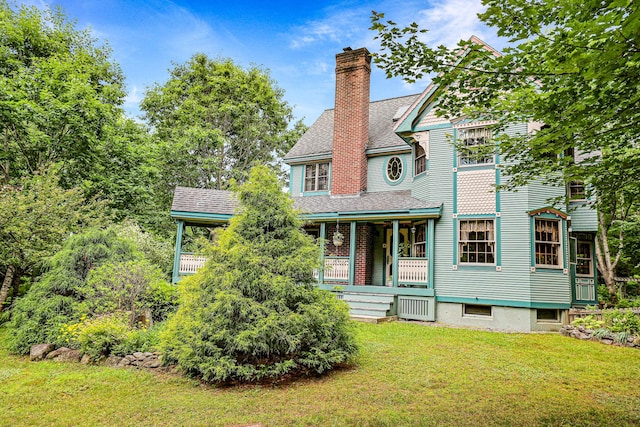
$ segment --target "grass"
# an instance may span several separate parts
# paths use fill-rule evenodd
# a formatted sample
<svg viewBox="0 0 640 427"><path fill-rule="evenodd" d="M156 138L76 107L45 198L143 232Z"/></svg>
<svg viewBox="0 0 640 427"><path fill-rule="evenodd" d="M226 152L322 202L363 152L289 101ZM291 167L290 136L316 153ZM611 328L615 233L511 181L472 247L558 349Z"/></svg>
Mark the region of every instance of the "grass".
<svg viewBox="0 0 640 427"><path fill-rule="evenodd" d="M259 424L266 426L371 426L490 425L619 426L640 424L640 351L571 339L554 334L509 334L436 327L400 322L377 325L357 324L357 331L362 350L355 367L338 371L319 379L308 379L281 386L248 386L219 389L177 376L56 362L34 362L8 355L4 345L6 330L0 328L0 426L80 426L201 425L240 426Z"/></svg>

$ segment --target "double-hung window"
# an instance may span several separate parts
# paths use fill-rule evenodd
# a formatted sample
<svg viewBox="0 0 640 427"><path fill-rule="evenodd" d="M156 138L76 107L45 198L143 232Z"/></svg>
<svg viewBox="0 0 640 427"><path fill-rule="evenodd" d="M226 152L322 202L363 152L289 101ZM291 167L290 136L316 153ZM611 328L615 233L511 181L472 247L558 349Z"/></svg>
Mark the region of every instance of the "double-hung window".
<svg viewBox="0 0 640 427"><path fill-rule="evenodd" d="M327 191L329 188L329 162L325 163L318 163L305 165L305 175L304 190L305 192L314 191Z"/></svg>
<svg viewBox="0 0 640 427"><path fill-rule="evenodd" d="M414 175L418 175L426 171L426 153L424 148L420 144L416 143L415 146L415 160Z"/></svg>
<svg viewBox="0 0 640 427"><path fill-rule="evenodd" d="M472 128L468 129L459 129L458 136L459 166L465 166L489 164L494 164L493 147L491 141L491 131L486 128Z"/></svg>
<svg viewBox="0 0 640 427"><path fill-rule="evenodd" d="M573 181L568 184L569 200L574 201L585 200L586 198L584 183L577 181Z"/></svg>
<svg viewBox="0 0 640 427"><path fill-rule="evenodd" d="M562 267L561 234L560 220L551 219L535 218L535 260L536 266L543 267Z"/></svg>
<svg viewBox="0 0 640 427"><path fill-rule="evenodd" d="M460 263L491 264L495 263L495 257L494 252L495 244L494 219L475 219L471 220L459 220L459 257Z"/></svg>

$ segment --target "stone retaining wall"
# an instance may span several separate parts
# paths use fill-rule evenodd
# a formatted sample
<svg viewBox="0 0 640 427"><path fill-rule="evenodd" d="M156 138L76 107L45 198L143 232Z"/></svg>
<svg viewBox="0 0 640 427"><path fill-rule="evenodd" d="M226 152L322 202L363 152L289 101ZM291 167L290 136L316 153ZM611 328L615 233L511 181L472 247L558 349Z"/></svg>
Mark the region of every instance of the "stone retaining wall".
<svg viewBox="0 0 640 427"><path fill-rule="evenodd" d="M616 337L615 334L610 332L603 336L596 337L593 330L587 329L582 326L577 326L566 325L561 328L560 333L563 335L568 336L582 340L598 341L604 344L631 347L640 349L640 336L636 335L627 337L626 342L621 343L616 341Z"/></svg>
<svg viewBox="0 0 640 427"><path fill-rule="evenodd" d="M39 344L31 347L30 352L30 361L49 360L63 362L73 362L87 364L93 363L88 355L81 355L80 351L63 347L56 349L53 344ZM145 369L156 369L162 367L162 361L160 353L142 352L137 352L123 357L117 356L110 356L102 360L97 364L113 367L123 367Z"/></svg>

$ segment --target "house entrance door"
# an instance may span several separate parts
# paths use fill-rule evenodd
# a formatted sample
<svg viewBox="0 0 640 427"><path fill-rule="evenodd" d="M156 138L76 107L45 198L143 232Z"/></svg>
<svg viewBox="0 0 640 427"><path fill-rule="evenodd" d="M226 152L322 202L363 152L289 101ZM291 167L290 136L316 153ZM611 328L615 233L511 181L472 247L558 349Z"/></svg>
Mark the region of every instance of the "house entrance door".
<svg viewBox="0 0 640 427"><path fill-rule="evenodd" d="M385 248L385 274L386 280L385 282L387 286L392 286L393 262L393 229L386 229ZM408 256L409 246L410 243L409 238L409 228L399 228L399 250L398 252L400 256Z"/></svg>

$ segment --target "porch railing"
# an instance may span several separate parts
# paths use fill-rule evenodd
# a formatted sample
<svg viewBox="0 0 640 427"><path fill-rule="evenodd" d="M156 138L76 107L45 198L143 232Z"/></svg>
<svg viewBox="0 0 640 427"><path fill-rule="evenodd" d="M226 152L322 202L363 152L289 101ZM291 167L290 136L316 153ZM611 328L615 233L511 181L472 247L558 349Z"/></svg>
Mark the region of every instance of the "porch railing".
<svg viewBox="0 0 640 427"><path fill-rule="evenodd" d="M400 257L398 260L398 284L417 284L424 285L428 283L428 260L424 258L416 258Z"/></svg>
<svg viewBox="0 0 640 427"><path fill-rule="evenodd" d="M193 254L186 254L184 253L180 255L179 274L194 274L198 269L204 265L208 258L202 256L198 256Z"/></svg>
<svg viewBox="0 0 640 427"><path fill-rule="evenodd" d="M349 257L326 256L324 260L324 271L323 273L325 281L341 281L348 282L349 278ZM314 269L314 277L318 279L318 271Z"/></svg>

